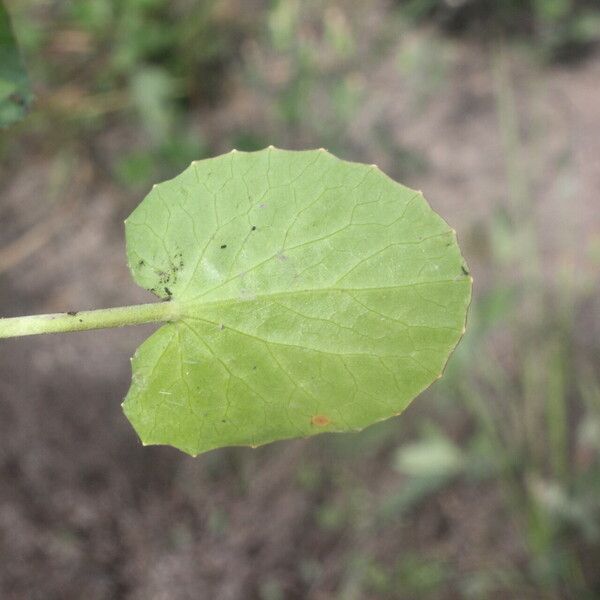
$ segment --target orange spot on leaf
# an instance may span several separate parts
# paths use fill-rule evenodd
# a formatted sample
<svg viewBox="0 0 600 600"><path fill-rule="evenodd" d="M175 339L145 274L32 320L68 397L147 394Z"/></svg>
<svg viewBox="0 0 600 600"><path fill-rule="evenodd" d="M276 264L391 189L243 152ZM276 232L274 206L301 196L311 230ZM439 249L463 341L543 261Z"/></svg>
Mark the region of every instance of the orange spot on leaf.
<svg viewBox="0 0 600 600"><path fill-rule="evenodd" d="M331 422L330 418L324 415L314 415L311 419L311 424L315 426L323 427L326 426L331 423Z"/></svg>

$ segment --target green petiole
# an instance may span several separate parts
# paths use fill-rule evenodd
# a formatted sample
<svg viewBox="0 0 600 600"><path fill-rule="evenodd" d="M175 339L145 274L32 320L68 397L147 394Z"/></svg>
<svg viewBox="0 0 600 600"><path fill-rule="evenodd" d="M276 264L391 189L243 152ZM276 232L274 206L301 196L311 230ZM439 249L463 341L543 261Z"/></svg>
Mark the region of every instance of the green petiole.
<svg viewBox="0 0 600 600"><path fill-rule="evenodd" d="M177 304L173 302L158 302L139 305L75 312L48 314L8 318L0 318L0 338L7 338L40 334L70 332L129 326L148 323L170 321L177 317Z"/></svg>

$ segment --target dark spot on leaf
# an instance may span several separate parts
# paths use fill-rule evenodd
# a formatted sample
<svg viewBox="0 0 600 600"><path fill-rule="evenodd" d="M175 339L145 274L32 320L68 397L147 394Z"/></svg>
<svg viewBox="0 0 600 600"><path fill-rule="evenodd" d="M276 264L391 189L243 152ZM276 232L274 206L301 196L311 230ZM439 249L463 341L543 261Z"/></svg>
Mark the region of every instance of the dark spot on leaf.
<svg viewBox="0 0 600 600"><path fill-rule="evenodd" d="M468 275L470 274L468 270L464 267L466 266L461 266L461 269L464 275Z"/></svg>
<svg viewBox="0 0 600 600"><path fill-rule="evenodd" d="M171 291L168 287L164 287L164 290L166 294L170 297L172 296L172 292Z"/></svg>
<svg viewBox="0 0 600 600"><path fill-rule="evenodd" d="M179 270L184 267L183 255L181 251L179 251L173 256L173 260L171 266L171 267L174 273L175 273Z"/></svg>
<svg viewBox="0 0 600 600"><path fill-rule="evenodd" d="M227 247L227 245L225 244L223 244L219 247L222 249L228 248Z"/></svg>
<svg viewBox="0 0 600 600"><path fill-rule="evenodd" d="M66 314L70 316L75 316L79 313L76 311L68 311Z"/></svg>
<svg viewBox="0 0 600 600"><path fill-rule="evenodd" d="M79 322L82 323L83 323L83 319L79 319Z"/></svg>
<svg viewBox="0 0 600 600"><path fill-rule="evenodd" d="M225 325L223 323L222 325L221 323L220 328L221 331L225 329Z"/></svg>
<svg viewBox="0 0 600 600"><path fill-rule="evenodd" d="M256 226L252 226L251 229L253 231L257 230L256 229Z"/></svg>
<svg viewBox="0 0 600 600"><path fill-rule="evenodd" d="M145 261L144 260L140 260L138 263L138 267L139 265L140 267L145 265Z"/></svg>
<svg viewBox="0 0 600 600"><path fill-rule="evenodd" d="M163 271L158 271L156 272L159 278L159 283L164 284L162 285L169 283L171 280L171 274L167 272Z"/></svg>
<svg viewBox="0 0 600 600"><path fill-rule="evenodd" d="M332 421L326 415L322 415L318 414L319 415L314 415L311 419L311 423L313 426L322 427L329 425Z"/></svg>
<svg viewBox="0 0 600 600"><path fill-rule="evenodd" d="M227 421L224 419L222 419L221 422L224 423Z"/></svg>
<svg viewBox="0 0 600 600"><path fill-rule="evenodd" d="M256 370L257 368L256 364L254 367L253 365L253 370Z"/></svg>

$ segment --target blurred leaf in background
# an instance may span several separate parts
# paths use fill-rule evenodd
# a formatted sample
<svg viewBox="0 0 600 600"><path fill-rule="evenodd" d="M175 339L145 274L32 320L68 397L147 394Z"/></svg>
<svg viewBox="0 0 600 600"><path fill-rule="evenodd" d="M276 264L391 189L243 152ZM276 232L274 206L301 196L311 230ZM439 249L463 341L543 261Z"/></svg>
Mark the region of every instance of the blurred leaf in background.
<svg viewBox="0 0 600 600"><path fill-rule="evenodd" d="M23 64L12 28L8 13L1 0L0 1L0 127L5 127L23 118L27 111L33 97L30 88L28 77Z"/></svg>
<svg viewBox="0 0 600 600"><path fill-rule="evenodd" d="M131 97L141 119L143 126L153 143L157 145L166 139L174 124L173 94L176 87L168 72L160 68L148 66L138 70L133 76L131 82Z"/></svg>

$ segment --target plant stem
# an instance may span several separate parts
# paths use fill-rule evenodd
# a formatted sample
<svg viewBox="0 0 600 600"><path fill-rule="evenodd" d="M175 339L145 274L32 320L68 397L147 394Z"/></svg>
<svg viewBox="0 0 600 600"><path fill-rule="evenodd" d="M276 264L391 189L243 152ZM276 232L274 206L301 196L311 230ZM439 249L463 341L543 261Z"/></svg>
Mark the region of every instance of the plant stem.
<svg viewBox="0 0 600 600"><path fill-rule="evenodd" d="M50 314L18 317L12 318L0 318L0 339L14 337L40 334L79 331L127 326L147 323L176 320L177 316L177 304L171 301L87 311Z"/></svg>

